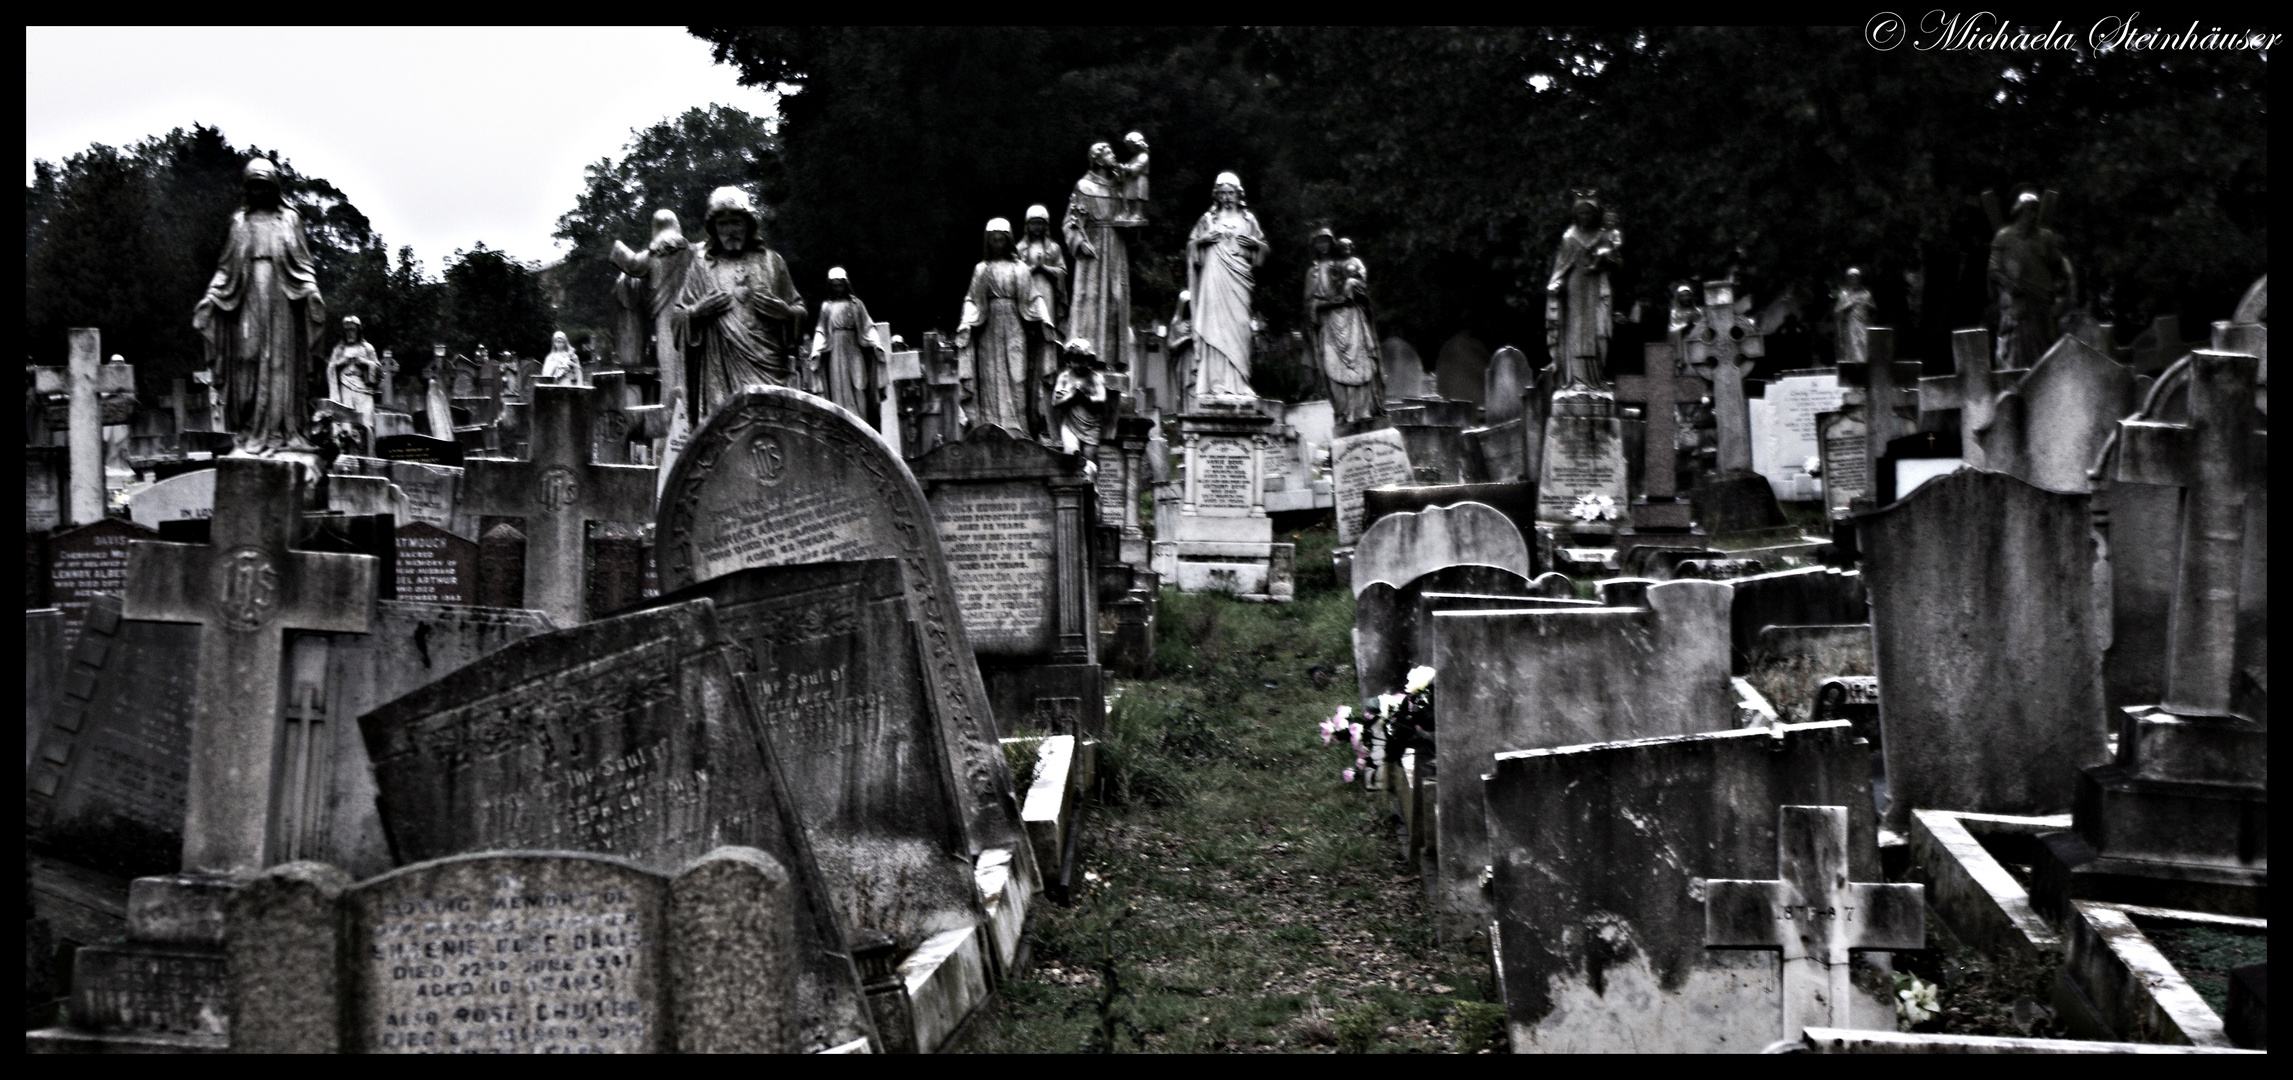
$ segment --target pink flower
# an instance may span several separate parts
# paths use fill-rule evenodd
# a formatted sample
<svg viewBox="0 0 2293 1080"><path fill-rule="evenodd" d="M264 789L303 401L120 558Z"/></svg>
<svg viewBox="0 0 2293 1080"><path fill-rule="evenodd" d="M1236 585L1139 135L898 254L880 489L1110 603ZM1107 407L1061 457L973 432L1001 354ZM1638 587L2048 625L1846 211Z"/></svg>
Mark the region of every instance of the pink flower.
<svg viewBox="0 0 2293 1080"><path fill-rule="evenodd" d="M1349 783L1353 781L1355 777L1355 769L1349 767L1341 771L1341 776L1343 781Z"/></svg>
<svg viewBox="0 0 2293 1080"><path fill-rule="evenodd" d="M1357 722L1350 725L1349 730L1351 740L1358 746L1361 742L1364 729L1363 725Z"/></svg>

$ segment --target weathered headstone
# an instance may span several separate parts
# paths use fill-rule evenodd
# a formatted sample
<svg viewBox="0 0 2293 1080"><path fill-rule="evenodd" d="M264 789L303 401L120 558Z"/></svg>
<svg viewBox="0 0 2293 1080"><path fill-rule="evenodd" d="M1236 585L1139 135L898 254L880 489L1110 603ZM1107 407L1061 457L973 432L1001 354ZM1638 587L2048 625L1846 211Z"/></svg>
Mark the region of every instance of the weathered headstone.
<svg viewBox="0 0 2293 1080"><path fill-rule="evenodd" d="M1705 899L1712 880L1764 876L1776 865L1778 810L1786 804L1847 807L1843 881L1880 881L1869 790L1868 750L1845 721L1732 730L1499 753L1486 779L1466 783L1487 803L1492 943L1515 1052L1755 1052L1775 1041L1783 980L1772 955L1708 949ZM1885 964L1857 955L1846 1008L1856 1027L1893 1028L1892 989ZM1456 709L1443 709L1444 754Z"/></svg>
<svg viewBox="0 0 2293 1080"><path fill-rule="evenodd" d="M1525 396L1534 388L1535 374L1521 350L1507 344L1501 347L1489 358L1483 404L1485 422L1492 426L1523 418L1526 414Z"/></svg>
<svg viewBox="0 0 2293 1080"><path fill-rule="evenodd" d="M652 467L592 463L589 398L599 392L587 386L536 386L532 461L474 458L467 463L461 500L467 513L521 519L526 544L523 606L547 612L562 626L575 625L587 618L588 571L587 546L590 522L645 522L653 512L657 483Z"/></svg>
<svg viewBox="0 0 2293 1080"><path fill-rule="evenodd" d="M2046 815L2068 810L2079 768L2102 761L2104 730L2099 651L2093 630L2091 526L2086 495L2045 492L2015 477L1967 469L1931 480L1898 502L1855 517L1873 626L1890 799L1888 827L1906 830L1912 808Z"/></svg>
<svg viewBox="0 0 2293 1080"><path fill-rule="evenodd" d="M435 465L409 461L392 461L385 464L383 473L405 496L406 522L423 522L447 531L474 531L474 527L460 515L459 494L463 473L460 467Z"/></svg>
<svg viewBox="0 0 2293 1080"><path fill-rule="evenodd" d="M443 466L462 467L465 455L460 444L454 440L409 434L383 437L376 440L374 452L377 457L389 460Z"/></svg>
<svg viewBox="0 0 2293 1080"><path fill-rule="evenodd" d="M1728 582L1734 591L1731 606L1731 639L1737 671L1741 672L1748 657L1756 649L1762 629L1773 626L1861 625L1870 623L1870 610L1860 572L1820 566L1797 568L1736 578Z"/></svg>
<svg viewBox="0 0 2293 1080"><path fill-rule="evenodd" d="M1868 428L1862 414L1863 406L1855 406L1850 410L1819 413L1816 418L1816 424L1825 510L1834 519L1843 517L1850 511L1854 501L1871 497L1867 436Z"/></svg>
<svg viewBox="0 0 2293 1080"><path fill-rule="evenodd" d="M1487 383L1492 358L1489 350L1480 340L1469 332L1460 332L1445 342L1437 356L1435 371L1435 392L1448 399L1469 401L1478 407L1487 405Z"/></svg>
<svg viewBox="0 0 2293 1080"><path fill-rule="evenodd" d="M1473 783L1497 752L1719 730L1734 725L1726 637L1730 589L1716 582L1674 581L1647 587L1645 608L1435 612L1430 665L1438 672L1442 716L1439 768L1462 783L1443 783L1440 795L1439 880L1434 891L1442 923L1453 931L1473 932L1487 922L1487 895L1479 888L1481 869L1491 861L1478 790Z"/></svg>
<svg viewBox="0 0 2293 1080"><path fill-rule="evenodd" d="M1643 441L1642 498L1630 504L1634 531L1655 534L1683 533L1694 523L1693 504L1678 497L1677 459L1681 433L1677 406L1699 402L1708 390L1705 381L1679 370L1677 350L1671 344L1651 343L1644 346L1644 375L1619 375L1616 380L1615 400L1643 406L1645 430Z"/></svg>
<svg viewBox="0 0 2293 1080"><path fill-rule="evenodd" d="M1485 565L1507 570L1525 582L1532 572L1528 547L1519 530L1505 515L1481 503L1463 502L1454 505L1386 516L1371 526L1357 543L1352 568L1351 586L1357 597L1372 583L1383 582L1398 588L1433 570L1455 565Z"/></svg>
<svg viewBox="0 0 2293 1080"><path fill-rule="evenodd" d="M473 604L477 598L477 544L428 523L419 521L397 529L397 598L406 601L454 604Z"/></svg>
<svg viewBox="0 0 2293 1080"><path fill-rule="evenodd" d="M1400 338L1388 337L1380 344L1386 399L1389 404L1432 393L1433 387L1421 358L1413 347Z"/></svg>
<svg viewBox="0 0 2293 1080"><path fill-rule="evenodd" d="M66 510L65 501L68 496L68 448L48 446L26 446L27 467L25 495L26 507L25 527L27 532L44 533L63 524Z"/></svg>
<svg viewBox="0 0 2293 1080"><path fill-rule="evenodd" d="M1993 371L1990 332L1984 328L1954 330L1951 341L1955 370L1948 376L1921 376L1917 382L1917 409L1924 427L1938 430L1950 425L1936 414L1957 412L1957 428L1967 446L1967 460L1978 467L1986 467L1977 434L1991 428L1998 391L2012 387L2022 375L2021 371Z"/></svg>
<svg viewBox="0 0 2293 1080"><path fill-rule="evenodd" d="M211 467L177 474L131 491L127 498L130 519L137 524L156 529L163 522L209 518L212 513L216 475Z"/></svg>
<svg viewBox="0 0 2293 1080"><path fill-rule="evenodd" d="M1373 488L1414 483L1407 446L1400 432L1393 430L1387 421L1373 420L1367 430L1339 430L1332 439L1332 470L1338 540L1341 545L1355 542L1363 529L1363 493Z"/></svg>
<svg viewBox="0 0 2293 1080"><path fill-rule="evenodd" d="M1622 424L1614 395L1604 391L1577 390L1555 392L1546 422L1539 489L1539 519L1558 524L1582 519L1576 516L1581 504L1602 505L1621 515L1629 501L1627 468L1624 453Z"/></svg>
<svg viewBox="0 0 2293 1080"><path fill-rule="evenodd" d="M130 546L134 541L156 538L154 530L114 519L104 519L59 533L48 539L47 602L61 611L64 622L64 648L73 648L89 612L89 604L97 594L122 592L127 580Z"/></svg>
<svg viewBox="0 0 2293 1080"><path fill-rule="evenodd" d="M657 531L659 580L664 593L750 567L883 558L899 559L912 620L923 628L927 678L973 854L991 847L1025 848L1027 843L996 729L928 502L906 466L881 436L808 394L769 388L748 390L724 403L694 437L664 492Z"/></svg>
<svg viewBox="0 0 2293 1080"><path fill-rule="evenodd" d="M1788 373L1768 383L1764 398L1764 423L1755 415L1753 447L1754 469L1767 478L1777 498L1799 501L1813 499L1817 493L1805 467L1809 459L1821 456L1816 427L1817 414L1839 410L1843 396L1835 372Z"/></svg>
<svg viewBox="0 0 2293 1080"><path fill-rule="evenodd" d="M2089 472L2105 442L2116 432L2118 422L2137 408L2134 370L2067 335L2046 352L2021 380L1997 395L1988 427L1973 433L1982 455L1965 455L1981 467L2014 475L2047 490L2085 492L2092 486Z"/></svg>
<svg viewBox="0 0 2293 1080"><path fill-rule="evenodd" d="M889 935L906 951L939 932L976 925L983 917L950 778L940 764L942 737L929 703L917 629L909 617L900 568L892 559L745 570L701 582L661 599L663 608L704 597L714 602L718 625L736 650L729 654L755 705L757 722L779 761L802 764L783 771L842 926Z"/></svg>
<svg viewBox="0 0 2293 1080"><path fill-rule="evenodd" d="M1925 948L1923 886L1914 884L1859 883L1850 875L1850 810L1845 806L1784 805L1777 813L1777 880L1709 879L1705 882L1708 947L1781 951L1782 1039L1797 1039L1806 1027L1853 1028L1857 988L1852 984L1852 952Z"/></svg>

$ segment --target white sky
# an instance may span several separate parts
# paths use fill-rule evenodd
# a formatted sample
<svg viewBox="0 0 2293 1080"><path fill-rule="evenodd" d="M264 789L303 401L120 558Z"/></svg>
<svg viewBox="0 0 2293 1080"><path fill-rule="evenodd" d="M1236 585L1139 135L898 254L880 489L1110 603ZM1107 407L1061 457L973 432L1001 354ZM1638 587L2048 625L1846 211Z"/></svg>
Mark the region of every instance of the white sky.
<svg viewBox="0 0 2293 1080"><path fill-rule="evenodd" d="M120 146L196 122L218 127L234 146L278 150L301 172L331 181L368 217L391 249L410 244L432 276L449 253L479 241L524 260L547 263L563 254L550 232L581 191L584 166L620 152L635 130L697 106L720 103L763 116L774 113L774 94L737 85L735 68L711 62L709 45L678 28L28 28L26 32L26 182L35 158L58 162L96 142Z"/></svg>

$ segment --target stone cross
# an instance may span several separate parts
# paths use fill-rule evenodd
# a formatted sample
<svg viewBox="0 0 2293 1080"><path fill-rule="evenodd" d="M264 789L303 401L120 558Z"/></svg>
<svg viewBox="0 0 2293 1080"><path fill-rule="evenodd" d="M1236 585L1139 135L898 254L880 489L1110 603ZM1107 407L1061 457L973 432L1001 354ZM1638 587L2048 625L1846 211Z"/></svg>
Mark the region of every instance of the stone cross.
<svg viewBox="0 0 2293 1080"><path fill-rule="evenodd" d="M1619 375L1615 380L1615 398L1620 402L1641 404L1644 416L1643 464L1645 496L1649 501L1676 497L1677 404L1698 402L1706 394L1706 383L1696 376L1680 373L1676 348L1668 343L1644 344L1644 375Z"/></svg>
<svg viewBox="0 0 2293 1080"><path fill-rule="evenodd" d="M1917 407L1921 416L1953 409L1959 409L1962 457L1971 467L1985 467L1984 454L1976 435L1991 426L1998 386L1991 367L1990 331L1980 328L1954 330L1951 346L1956 367L1954 375L1919 377Z"/></svg>
<svg viewBox="0 0 2293 1080"><path fill-rule="evenodd" d="M2180 557L2170 616L2163 710L2184 716L2230 716L2241 574L2244 558L2248 494L2266 484L2266 433L2258 430L2255 396L2259 359L2249 355L2205 349L2188 356L2189 424L2131 418L2120 422L2119 481L2182 488Z"/></svg>
<svg viewBox="0 0 2293 1080"><path fill-rule="evenodd" d="M250 873L292 855L292 838L301 835L307 809L325 801L307 797L314 778L309 762L280 753L292 743L316 754L332 736L295 738L282 721L282 668L286 631L366 633L375 607L378 561L370 556L289 550L299 530L305 494L299 466L287 461L232 457L217 462L214 509L207 546L136 540L131 547L122 615L130 619L200 624L196 701L191 738L181 864L184 872Z"/></svg>
<svg viewBox="0 0 2293 1080"><path fill-rule="evenodd" d="M397 375L399 368L391 349L383 349L379 363L380 373L380 403L382 408L395 410L397 406L395 396Z"/></svg>
<svg viewBox="0 0 2293 1080"><path fill-rule="evenodd" d="M1778 808L1778 880L1706 880L1706 945L1711 948L1782 949L1782 1039L1798 1039L1805 1027L1851 1027L1850 951L1897 950L1924 948L1923 885L1850 883L1848 867L1848 807L1787 805Z"/></svg>
<svg viewBox="0 0 2293 1080"><path fill-rule="evenodd" d="M592 386L535 386L531 418L531 461L475 457L466 463L462 505L471 514L523 518L526 546L524 605L547 612L562 629L586 622L586 540L589 521L644 522L652 520L657 483L655 467L592 463Z"/></svg>
<svg viewBox="0 0 2293 1080"><path fill-rule="evenodd" d="M451 388L452 372L447 355L447 345L435 344L432 364L426 369L427 383L424 405L430 428L429 436L434 439L450 441L455 439L448 397Z"/></svg>
<svg viewBox="0 0 2293 1080"><path fill-rule="evenodd" d="M100 377L102 361L100 331L92 328L73 328L69 332L67 428L69 495L67 503L68 524L79 525L101 520L105 515L105 478Z"/></svg>
<svg viewBox="0 0 2293 1080"><path fill-rule="evenodd" d="M1711 384L1719 470L1722 474L1749 471L1752 466L1749 408L1742 381L1756 359L1764 356L1764 341L1756 321L1748 313L1750 297L1737 298L1735 281L1705 282L1701 321L1684 335L1686 358L1697 375Z"/></svg>
<svg viewBox="0 0 2293 1080"><path fill-rule="evenodd" d="M1842 385L1860 387L1866 430L1866 475L1876 479L1887 443L1915 430L1915 402L1910 399L1909 388L1915 387L1919 365L1915 362L1897 362L1894 358L1894 337L1892 328L1870 327L1866 330L1866 362L1838 364Z"/></svg>

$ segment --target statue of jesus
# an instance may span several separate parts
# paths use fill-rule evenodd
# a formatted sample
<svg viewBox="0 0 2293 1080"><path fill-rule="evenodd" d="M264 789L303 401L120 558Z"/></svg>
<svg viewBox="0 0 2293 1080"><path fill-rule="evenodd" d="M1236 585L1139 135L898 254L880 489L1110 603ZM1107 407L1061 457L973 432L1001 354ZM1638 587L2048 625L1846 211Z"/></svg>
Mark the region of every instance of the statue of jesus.
<svg viewBox="0 0 2293 1080"><path fill-rule="evenodd" d="M1203 214L1190 234L1187 266L1195 335L1198 345L1198 401L1251 399L1256 396L1250 384L1252 339L1251 304L1255 269L1264 261L1268 248L1262 229L1243 201L1243 188L1236 173L1222 172L1213 184L1214 206Z"/></svg>
<svg viewBox="0 0 2293 1080"><path fill-rule="evenodd" d="M696 423L703 421L717 406L745 388L757 385L803 387L798 363L798 328L809 314L781 256L764 245L761 220L745 191L728 185L711 193L706 219L707 247L687 270L676 313L682 339L698 351L691 366L697 370Z"/></svg>

